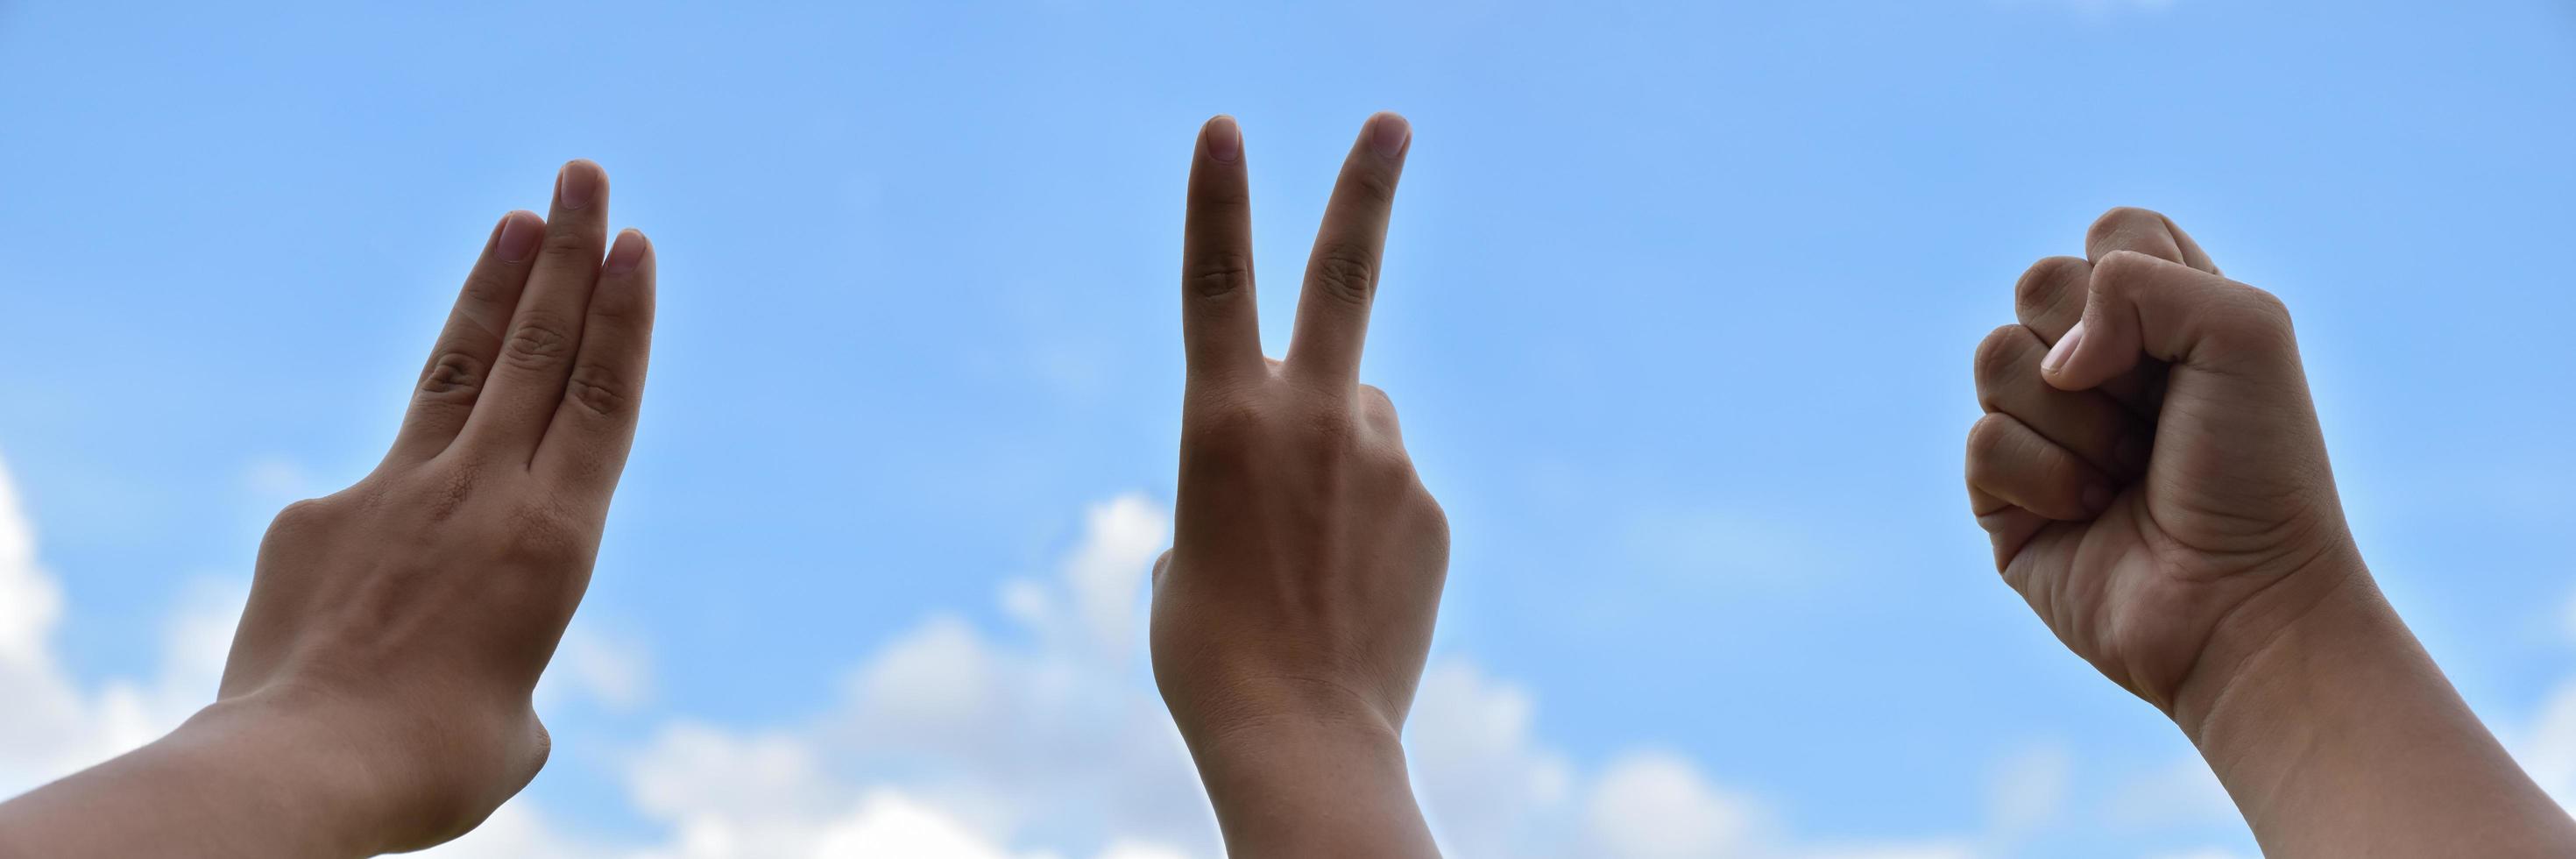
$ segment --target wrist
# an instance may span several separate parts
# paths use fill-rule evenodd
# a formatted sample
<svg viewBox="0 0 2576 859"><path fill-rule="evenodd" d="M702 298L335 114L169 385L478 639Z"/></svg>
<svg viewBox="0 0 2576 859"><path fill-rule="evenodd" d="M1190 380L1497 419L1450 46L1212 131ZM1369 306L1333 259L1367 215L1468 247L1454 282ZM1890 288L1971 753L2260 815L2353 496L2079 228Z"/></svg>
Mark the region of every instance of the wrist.
<svg viewBox="0 0 2576 859"><path fill-rule="evenodd" d="M2561 809L2534 785L2477 719L2369 579L2356 569L2245 654L2223 681L2184 698L2173 714L2246 818L2267 855L2400 855L2563 856L2576 849L2576 832Z"/></svg>
<svg viewBox="0 0 2576 859"><path fill-rule="evenodd" d="M192 717L167 740L191 748L219 749L228 761L237 760L279 796L316 811L316 829L360 855L422 849L467 832L526 781L504 777L490 762L509 755L488 713L498 708L470 706L451 700L439 708L288 681L220 700Z"/></svg>
<svg viewBox="0 0 2576 859"><path fill-rule="evenodd" d="M1289 688L1236 697L1236 704L1203 711L1229 714L1217 719L1183 719L1182 730L1218 819L1230 855L1240 857L1341 855L1437 856L1411 790L1398 724L1354 697L1315 689Z"/></svg>
<svg viewBox="0 0 2576 859"><path fill-rule="evenodd" d="M1279 718L1245 724L1227 732L1190 741L1190 745L1230 856L1246 859L1315 856L1437 857L1437 852L1412 792L1402 747L1394 727L1348 720Z"/></svg>
<svg viewBox="0 0 2576 859"><path fill-rule="evenodd" d="M383 782L365 766L314 737L312 725L264 701L236 697L205 708L170 733L147 745L0 804L0 856L168 856L176 845L186 845L186 855L213 857L341 857L371 855L405 846L384 836L392 819L375 799Z"/></svg>
<svg viewBox="0 0 2576 859"><path fill-rule="evenodd" d="M2241 704L2277 705L2285 702L2239 700L2249 694L2268 700L2293 687L2283 685L2281 673L2298 671L2297 664L2320 657L2319 648L2333 649L2353 642L2357 637L2378 638L2407 635L2381 596L2355 550L2331 551L2286 574L2229 611L2212 629L2188 672L2158 704L2195 743L2214 720Z"/></svg>
<svg viewBox="0 0 2576 859"><path fill-rule="evenodd" d="M399 768L355 740L362 733L325 715L319 707L278 695L255 695L222 700L200 711L156 744L187 765L220 768L236 775L240 784L293 820L281 829L311 833L311 840L335 855L370 855L403 847L405 840L394 834L407 815L396 799Z"/></svg>

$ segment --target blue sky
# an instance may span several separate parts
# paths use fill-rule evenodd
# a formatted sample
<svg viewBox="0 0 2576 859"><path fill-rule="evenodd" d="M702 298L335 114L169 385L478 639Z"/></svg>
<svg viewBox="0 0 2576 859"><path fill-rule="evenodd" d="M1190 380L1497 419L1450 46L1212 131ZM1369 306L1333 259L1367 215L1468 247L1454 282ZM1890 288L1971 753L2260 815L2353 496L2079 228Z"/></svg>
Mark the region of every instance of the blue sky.
<svg viewBox="0 0 2576 859"><path fill-rule="evenodd" d="M1427 697L1412 727L1418 781L1454 852L1493 855L2177 856L2252 849L2170 725L2065 653L1993 574L1959 486L1972 345L2011 315L2010 283L2032 259L2078 251L2086 222L2112 204L2158 207L2195 234L2232 276L2283 294L2295 311L2348 509L2382 584L2472 701L2562 796L2576 796L2576 588L2564 539L2576 522L2576 371L2557 333L2576 301L2559 249L2576 229L2576 10L2547 0L2474 4L2068 0L1757 3L1302 3L566 4L128 8L20 0L0 12L0 452L28 535L0 653L54 708L19 732L86 755L185 711L273 509L353 481L379 456L455 284L501 211L541 207L556 163L589 156L613 174L616 222L648 230L660 253L663 310L646 416L589 599L544 697L559 754L480 846L492 855L828 855L828 844L948 844L949 856L1208 856L1208 828L1151 700L1130 610L1170 505L1181 371L1174 285L1186 160L1197 123L1228 111L1247 132L1260 266L1291 284L1346 142L1371 110L1402 110L1417 128L1363 376L1393 394L1422 475L1450 512L1457 544ZM1285 342L1294 290L1269 289L1264 324L1274 351ZM0 759L13 790L68 752Z"/></svg>

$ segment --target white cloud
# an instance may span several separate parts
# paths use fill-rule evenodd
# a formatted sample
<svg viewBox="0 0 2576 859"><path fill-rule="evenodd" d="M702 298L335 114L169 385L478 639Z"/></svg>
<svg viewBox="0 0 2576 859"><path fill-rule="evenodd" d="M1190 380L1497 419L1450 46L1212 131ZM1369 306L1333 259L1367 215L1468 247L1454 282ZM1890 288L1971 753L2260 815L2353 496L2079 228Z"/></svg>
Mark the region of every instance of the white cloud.
<svg viewBox="0 0 2576 859"><path fill-rule="evenodd" d="M53 649L53 639L65 607L60 583L40 565L35 530L19 498L5 461L0 461L0 688L9 691L10 705L0 708L0 770L0 795L14 794L141 745L171 729L213 697L244 591L238 586L202 585L194 588L164 625L164 663L156 676L144 680L116 679L86 689L68 674Z"/></svg>
<svg viewBox="0 0 2576 859"><path fill-rule="evenodd" d="M1488 677L1467 662L1446 658L1429 666L1419 687L1405 735L1411 777L1428 818L1447 853L1464 856L1542 855L1551 845L1560 845L1568 834L1551 828L1552 820L1565 814L1574 789L1572 767L1560 754L1541 745L1535 735L1535 703L1526 690Z"/></svg>
<svg viewBox="0 0 2576 859"><path fill-rule="evenodd" d="M505 806L472 834L428 853L439 858L542 856L576 859L822 859L889 855L935 859L1179 859L1219 855L1215 830L1192 766L1153 689L1142 646L1147 568L1168 535L1168 515L1137 495L1093 506L1082 538L1051 577L1011 582L998 597L1012 625L997 635L951 615L933 615L859 662L836 705L794 725L746 729L673 716L617 765L632 811L662 831L644 843L571 832L525 801ZM1951 841L1799 848L1779 834L1763 804L1674 752L1631 752L1588 774L1538 735L1535 697L1456 658L1442 658L1426 674L1407 735L1412 774L1445 845L1454 855L1523 859L1671 859L1744 856L1810 859L1945 859L1974 855ZM59 583L37 564L34 533L0 467L0 684L17 698L0 712L0 789L21 789L150 740L210 699L241 603L242 588L208 588L167 626L165 664L150 682L109 681L88 689L68 678L50 647L63 608ZM639 642L576 628L546 683L619 709L650 702L651 664ZM2044 805L2035 793L1998 799L1999 808Z"/></svg>
<svg viewBox="0 0 2576 859"><path fill-rule="evenodd" d="M840 703L797 726L749 730L676 720L625 759L623 775L633 809L668 833L660 844L601 854L650 859L900 856L940 859L1044 859L1085 855L1108 859L1174 859L1217 854L1215 831L1189 759L1150 684L1141 646L1145 574L1168 534L1168 517L1137 495L1091 507L1083 536L1050 578L1011 582L1000 596L1017 635L996 637L951 614L935 614L869 656L848 676ZM563 840L559 834L512 822L511 844ZM500 852L476 832L454 845L474 856ZM1088 851L1066 852L1062 845L1093 845Z"/></svg>
<svg viewBox="0 0 2576 859"><path fill-rule="evenodd" d="M2234 803L2204 760L2195 754L2177 758L2133 778L2113 790L2105 816L2108 822L2123 829L2136 830L2242 821Z"/></svg>
<svg viewBox="0 0 2576 859"><path fill-rule="evenodd" d="M2059 815L2073 780L2074 754L2062 743L2050 742L2027 747L1999 763L1992 778L1988 803L1990 817L1989 834L2001 842L2010 843L2046 826Z"/></svg>
<svg viewBox="0 0 2576 859"><path fill-rule="evenodd" d="M2576 677L2561 681L2546 699L2521 735L2509 744L2515 756L2532 778L2562 806L2576 809Z"/></svg>
<svg viewBox="0 0 2576 859"><path fill-rule="evenodd" d="M328 489L299 462L284 457L266 456L255 459L243 468L240 478L244 489L261 500L282 503L328 493Z"/></svg>
<svg viewBox="0 0 2576 859"><path fill-rule="evenodd" d="M1584 811L1587 835L1599 855L1635 859L1712 859L1745 854L1755 837L1753 801L1710 784L1691 761L1666 753L1639 753L1622 759L1608 767L1593 787Z"/></svg>
<svg viewBox="0 0 2576 859"><path fill-rule="evenodd" d="M639 637L606 633L577 617L564 636L536 692L540 710L548 709L569 691L616 712L633 712L649 701L653 693L653 673L649 646Z"/></svg>

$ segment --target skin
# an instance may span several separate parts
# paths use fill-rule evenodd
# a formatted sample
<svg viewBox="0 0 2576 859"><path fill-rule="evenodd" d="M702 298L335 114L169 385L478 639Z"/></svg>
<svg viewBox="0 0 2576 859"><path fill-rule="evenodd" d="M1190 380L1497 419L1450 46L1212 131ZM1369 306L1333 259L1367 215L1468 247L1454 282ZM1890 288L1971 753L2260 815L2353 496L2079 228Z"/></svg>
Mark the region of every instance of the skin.
<svg viewBox="0 0 2576 859"><path fill-rule="evenodd" d="M596 164L575 160L560 171L551 216L513 211L495 228L423 370L393 449L373 472L343 492L289 506L269 529L216 701L164 739L0 805L0 856L344 857L425 848L469 831L538 773L551 745L529 698L586 588L608 510L633 437L647 361L654 302L654 257L648 240L633 229L607 241L608 180Z"/></svg>
<svg viewBox="0 0 2576 859"><path fill-rule="evenodd" d="M1231 856L1436 857L1437 851L1412 795L1398 738L1424 666L1446 571L1448 534L1444 513L1419 480L1404 450L1392 402L1356 378L1391 205L1411 133L1403 118L1382 112L1368 120L1342 169L1309 260L1287 359L1264 358L1256 320L1246 168L1240 131L1230 116L1213 118L1200 133L1189 184L1182 291L1187 373L1174 544L1155 568L1150 644L1157 683L1202 775Z"/></svg>
<svg viewBox="0 0 2576 859"><path fill-rule="evenodd" d="M2344 521L2286 307L2269 293L2227 279L2194 241L2157 212L2122 208L2106 213L2087 233L2086 256L2045 258L2027 270L2016 289L2019 323L1996 329L1977 350L1974 369L1985 416L1970 430L1966 471L1974 514L1992 537L1999 571L2066 646L2125 688L2167 713L2202 752L2271 857L2576 856L2576 824L2533 784L2478 721L2379 592Z"/></svg>

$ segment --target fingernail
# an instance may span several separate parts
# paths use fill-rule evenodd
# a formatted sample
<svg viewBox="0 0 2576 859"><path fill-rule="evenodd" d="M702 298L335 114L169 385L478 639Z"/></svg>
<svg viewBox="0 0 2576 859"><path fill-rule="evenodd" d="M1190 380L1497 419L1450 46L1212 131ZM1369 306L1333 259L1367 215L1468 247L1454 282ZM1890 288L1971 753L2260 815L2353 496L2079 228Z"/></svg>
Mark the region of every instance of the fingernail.
<svg viewBox="0 0 2576 859"><path fill-rule="evenodd" d="M1402 156L1410 140L1410 125L1401 115L1383 111L1372 118L1370 126L1370 146L1382 158L1393 159Z"/></svg>
<svg viewBox="0 0 2576 859"><path fill-rule="evenodd" d="M504 261L514 263L525 261L530 257L542 236L544 223L537 215L523 211L513 211L503 216L500 234L496 243L496 253Z"/></svg>
<svg viewBox="0 0 2576 859"><path fill-rule="evenodd" d="M595 202L599 188L601 170L594 164L584 159L577 159L564 165L559 172L557 194L558 202L565 208L571 210L583 209Z"/></svg>
<svg viewBox="0 0 2576 859"><path fill-rule="evenodd" d="M1242 141L1239 126L1231 116L1219 115L1208 122L1204 135L1207 153L1213 160L1224 163L1234 163L1240 156Z"/></svg>
<svg viewBox="0 0 2576 859"><path fill-rule="evenodd" d="M629 227L617 236L606 258L603 268L605 273L615 275L629 274L638 269L647 245L646 237L638 230Z"/></svg>
<svg viewBox="0 0 2576 859"><path fill-rule="evenodd" d="M2113 494L2109 488L2098 484L2086 486L2082 494L2082 503L2087 511L2098 514L2106 509L2112 501Z"/></svg>
<svg viewBox="0 0 2576 859"><path fill-rule="evenodd" d="M2054 374L2060 371L2066 362L2076 350L2085 332L2083 321L2079 321L2067 331L2065 335L2053 345L2043 359L2042 369L2044 373Z"/></svg>
<svg viewBox="0 0 2576 859"><path fill-rule="evenodd" d="M2115 459L2122 468L2135 471L2145 464L2149 450L2149 443L2140 436L2132 435L2122 439L2115 450Z"/></svg>

